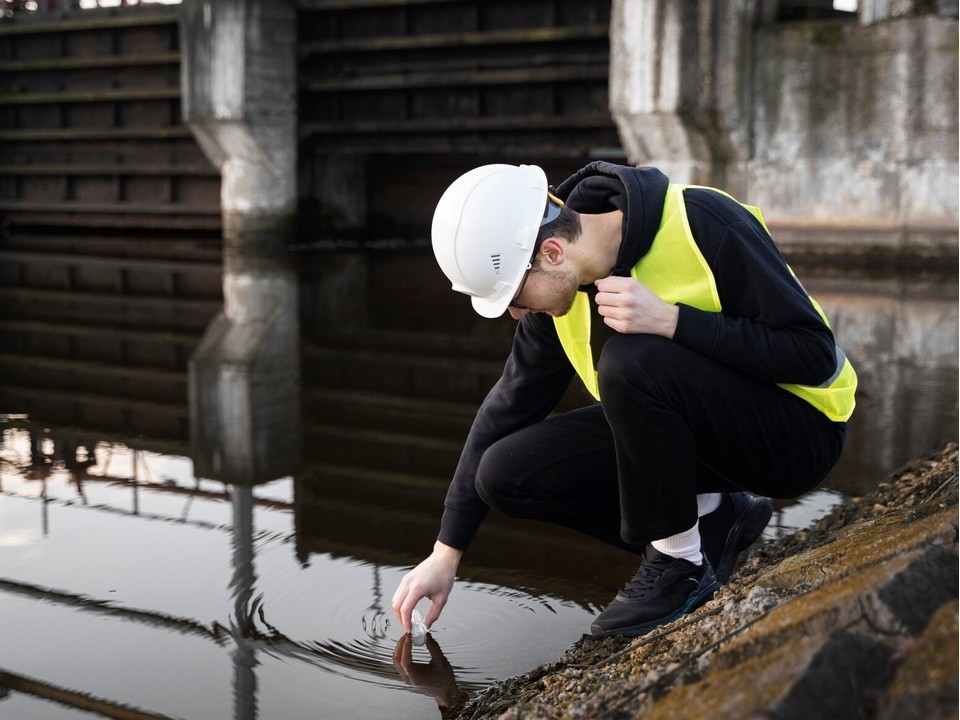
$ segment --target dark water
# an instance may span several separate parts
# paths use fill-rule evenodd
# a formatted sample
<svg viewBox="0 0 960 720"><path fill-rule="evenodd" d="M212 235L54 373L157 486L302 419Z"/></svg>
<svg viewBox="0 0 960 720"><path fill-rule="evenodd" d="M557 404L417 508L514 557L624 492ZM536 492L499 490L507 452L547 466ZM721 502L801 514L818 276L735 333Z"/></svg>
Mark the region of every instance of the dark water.
<svg viewBox="0 0 960 720"><path fill-rule="evenodd" d="M433 718L494 680L518 674L559 654L589 628L590 620L631 569L630 558L564 532L492 517L465 560L452 597L426 647L406 647L388 604L401 575L430 549L444 490L412 475L406 488L386 490L376 476L356 472L348 482L330 476L314 458L294 474L249 487L196 477L188 448L139 449L112 436L59 427L0 408L0 565L0 717L19 720L108 716L111 707L129 706L152 718ZM860 397L845 456L821 490L780 507L768 536L806 526L847 495L862 494L897 465L957 437L957 288L955 280L807 280L808 289L819 298L862 379Z"/></svg>

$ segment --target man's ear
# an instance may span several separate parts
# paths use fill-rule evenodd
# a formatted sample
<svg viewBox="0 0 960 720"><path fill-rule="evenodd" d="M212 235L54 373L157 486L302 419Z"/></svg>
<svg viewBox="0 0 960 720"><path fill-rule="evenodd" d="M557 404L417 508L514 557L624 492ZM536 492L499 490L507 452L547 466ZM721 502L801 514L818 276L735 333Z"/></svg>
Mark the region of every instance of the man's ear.
<svg viewBox="0 0 960 720"><path fill-rule="evenodd" d="M539 252L542 262L555 266L563 263L565 256L565 248L563 243L559 237L549 237L543 241L540 247Z"/></svg>

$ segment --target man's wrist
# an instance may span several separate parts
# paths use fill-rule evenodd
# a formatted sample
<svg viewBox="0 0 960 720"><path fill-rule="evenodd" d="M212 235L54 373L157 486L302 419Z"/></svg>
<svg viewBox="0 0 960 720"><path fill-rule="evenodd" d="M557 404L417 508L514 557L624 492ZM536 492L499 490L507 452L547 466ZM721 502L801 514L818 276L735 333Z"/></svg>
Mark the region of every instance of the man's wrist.
<svg viewBox="0 0 960 720"><path fill-rule="evenodd" d="M679 320L679 313L680 309L678 305L670 304L666 308L661 333L662 336L672 340L675 334Z"/></svg>
<svg viewBox="0 0 960 720"><path fill-rule="evenodd" d="M445 561L458 563L462 556L463 552L444 543L438 540L434 543L433 553Z"/></svg>

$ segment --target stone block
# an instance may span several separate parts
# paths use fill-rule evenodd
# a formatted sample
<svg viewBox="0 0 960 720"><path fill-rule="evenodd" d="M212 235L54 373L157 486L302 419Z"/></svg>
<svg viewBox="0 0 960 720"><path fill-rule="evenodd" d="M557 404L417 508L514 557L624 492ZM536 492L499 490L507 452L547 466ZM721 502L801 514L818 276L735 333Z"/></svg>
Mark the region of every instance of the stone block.
<svg viewBox="0 0 960 720"><path fill-rule="evenodd" d="M877 706L877 720L947 720L957 717L958 675L958 604L956 600L942 605L923 633L916 641L908 643L898 657L899 663L893 680L879 699Z"/></svg>
<svg viewBox="0 0 960 720"><path fill-rule="evenodd" d="M938 608L951 601L956 601L958 581L958 556L956 550L934 545L901 572L880 587L877 592L877 597L894 615L911 635L921 633Z"/></svg>
<svg viewBox="0 0 960 720"><path fill-rule="evenodd" d="M865 699L882 688L882 681L893 650L889 645L852 632L840 631L830 636L809 661L797 681L781 701L771 708L767 717L777 720L808 720L812 718L838 718L847 716L851 708L862 707Z"/></svg>

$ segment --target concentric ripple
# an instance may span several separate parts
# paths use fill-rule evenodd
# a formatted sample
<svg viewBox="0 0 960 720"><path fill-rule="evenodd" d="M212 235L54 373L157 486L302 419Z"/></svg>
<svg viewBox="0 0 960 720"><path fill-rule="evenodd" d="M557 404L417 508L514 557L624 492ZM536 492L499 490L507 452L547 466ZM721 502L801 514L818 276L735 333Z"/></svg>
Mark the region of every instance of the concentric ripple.
<svg viewBox="0 0 960 720"><path fill-rule="evenodd" d="M292 571L288 565L289 549L276 544L258 549L256 576L262 604L258 627L274 631L266 651L278 657L294 658L360 683L394 687L403 681L396 655L404 632L391 610L391 597L406 569L326 556L312 556L310 567ZM408 660L414 667L434 661L434 666L448 664L460 689L471 690L523 671L559 653L586 631L593 614L575 603L514 588L458 581L443 613L431 630L429 646L411 648ZM425 615L430 603L425 600L418 606Z"/></svg>

